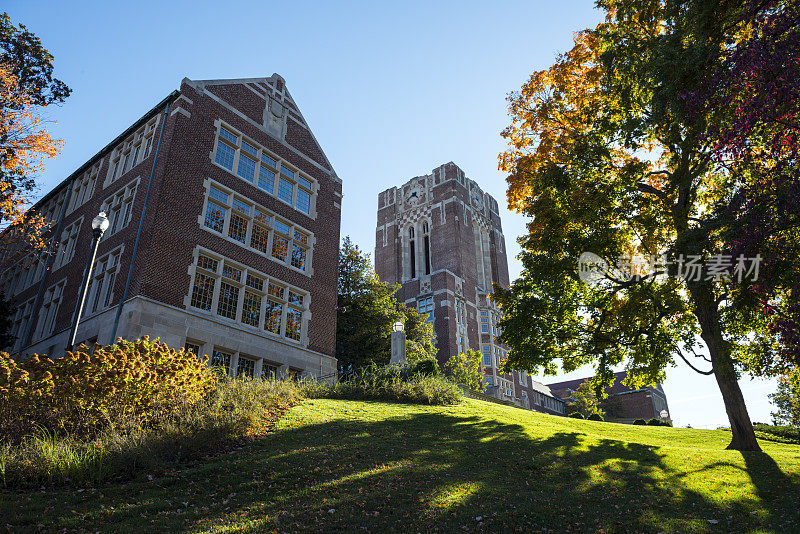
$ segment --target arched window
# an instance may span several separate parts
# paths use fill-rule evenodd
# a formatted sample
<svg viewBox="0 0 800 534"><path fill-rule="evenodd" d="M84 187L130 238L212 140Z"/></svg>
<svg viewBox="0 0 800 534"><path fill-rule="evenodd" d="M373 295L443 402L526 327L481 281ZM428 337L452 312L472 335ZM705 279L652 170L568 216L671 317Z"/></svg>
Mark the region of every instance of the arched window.
<svg viewBox="0 0 800 534"><path fill-rule="evenodd" d="M425 275L430 275L431 268L430 247L429 226L427 221L424 221L422 227L423 236L424 256L424 267Z"/></svg>
<svg viewBox="0 0 800 534"><path fill-rule="evenodd" d="M412 279L416 277L416 263L415 236L415 232L413 227L409 227L409 239L410 273L410 278Z"/></svg>

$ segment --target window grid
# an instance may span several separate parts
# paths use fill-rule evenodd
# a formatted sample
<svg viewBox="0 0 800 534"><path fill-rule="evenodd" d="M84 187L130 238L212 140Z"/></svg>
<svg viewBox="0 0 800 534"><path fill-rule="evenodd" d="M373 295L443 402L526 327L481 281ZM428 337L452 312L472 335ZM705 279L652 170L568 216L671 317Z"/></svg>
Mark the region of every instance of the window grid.
<svg viewBox="0 0 800 534"><path fill-rule="evenodd" d="M208 190L203 225L211 230L227 236L246 247L253 249L276 261L302 271L306 273L311 251L311 234L289 222L285 222L277 218L269 211L249 201L243 197L239 197L223 190L218 185L210 184Z"/></svg>
<svg viewBox="0 0 800 534"><path fill-rule="evenodd" d="M239 294L239 288L224 281L221 283L217 314L230 319L236 319L236 315L237 311Z"/></svg>
<svg viewBox="0 0 800 534"><path fill-rule="evenodd" d="M428 315L427 316L426 322L433 322L434 305L433 300L433 296L429 296L418 299L417 304L417 308L419 313Z"/></svg>
<svg viewBox="0 0 800 534"><path fill-rule="evenodd" d="M83 174L80 178L76 179L73 185L69 203L67 210L68 214L83 204L91 198L94 192L97 180L99 174L99 170L103 160L101 159L90 169Z"/></svg>
<svg viewBox="0 0 800 534"><path fill-rule="evenodd" d="M217 131L216 144L213 161L222 167L235 174L249 183L289 204L302 213L311 216L314 197L314 181L291 168L289 164L281 160L256 143L248 140L229 126L220 126Z"/></svg>
<svg viewBox="0 0 800 534"><path fill-rule="evenodd" d="M119 267L119 260L122 248L118 248L95 262L91 284L89 290L84 312L88 314L96 312L109 306L113 297L113 287Z"/></svg>
<svg viewBox="0 0 800 534"><path fill-rule="evenodd" d="M188 352L190 352L199 357L201 348L202 347L198 344L190 342L187 341L184 345L184 349Z"/></svg>
<svg viewBox="0 0 800 534"><path fill-rule="evenodd" d="M232 263L226 259L215 259L202 251L198 256L189 302L191 307L210 312L214 310L216 315L296 341L300 341L302 337L304 312L307 308L306 293L255 271Z"/></svg>
<svg viewBox="0 0 800 534"><path fill-rule="evenodd" d="M202 273L196 273L192 291L191 302L191 306L200 309L208 311L211 311L215 282L216 282L215 278Z"/></svg>
<svg viewBox="0 0 800 534"><path fill-rule="evenodd" d="M242 313L242 322L251 326L258 327L260 323L261 295L249 291L245 291Z"/></svg>
<svg viewBox="0 0 800 534"><path fill-rule="evenodd" d="M62 299L63 289L67 280L64 280L49 287L45 293L42 305L40 309L34 339L39 340L48 337L54 330L59 307Z"/></svg>
<svg viewBox="0 0 800 534"><path fill-rule="evenodd" d="M53 264L52 270L55 270L70 262L74 256L77 241L83 218L82 217L70 224L62 233L56 259Z"/></svg>
<svg viewBox="0 0 800 534"><path fill-rule="evenodd" d="M110 159L109 170L104 184L104 188L108 186L137 165L141 163L150 155L154 133L160 117L161 116L157 115L122 142L112 151Z"/></svg>
<svg viewBox="0 0 800 534"><path fill-rule="evenodd" d="M23 304L18 307L15 315L10 334L14 340L11 352L15 352L22 349L23 340L19 337L24 335L31 318L33 310L33 306L35 298L31 298Z"/></svg>
<svg viewBox="0 0 800 534"><path fill-rule="evenodd" d="M222 366L227 372L230 368L230 363L232 358L232 354L225 351L214 349L211 356L210 364L212 367L217 366Z"/></svg>
<svg viewBox="0 0 800 534"><path fill-rule="evenodd" d="M107 214L109 221L109 226L102 238L104 240L125 228L129 223L131 219L133 203L138 186L139 180L137 179L107 199L101 206L101 210Z"/></svg>
<svg viewBox="0 0 800 534"><path fill-rule="evenodd" d="M237 366L237 376L245 376L250 378L254 378L255 366L255 360L239 355Z"/></svg>

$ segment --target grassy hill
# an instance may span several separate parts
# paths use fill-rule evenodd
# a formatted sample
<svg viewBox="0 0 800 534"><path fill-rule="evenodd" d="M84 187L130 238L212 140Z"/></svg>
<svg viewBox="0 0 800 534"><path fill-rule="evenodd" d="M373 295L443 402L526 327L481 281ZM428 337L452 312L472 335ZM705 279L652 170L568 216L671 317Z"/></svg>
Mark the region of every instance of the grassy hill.
<svg viewBox="0 0 800 534"><path fill-rule="evenodd" d="M84 489L0 493L0 525L9 525L11 530L218 532L350 531L397 532L453 531L592 532L800 532L800 446L763 442L764 453L742 453L723 450L730 435L720 431L628 426L555 417L473 400L449 408L331 400L308 400L286 413L272 435L219 457L158 476L143 476L131 482Z"/></svg>

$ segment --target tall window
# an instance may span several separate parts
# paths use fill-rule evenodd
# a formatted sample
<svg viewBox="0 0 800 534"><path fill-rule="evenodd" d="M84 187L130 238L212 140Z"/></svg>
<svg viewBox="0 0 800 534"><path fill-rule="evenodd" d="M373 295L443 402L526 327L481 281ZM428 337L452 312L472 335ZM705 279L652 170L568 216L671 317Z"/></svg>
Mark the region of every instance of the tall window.
<svg viewBox="0 0 800 534"><path fill-rule="evenodd" d="M288 221L276 217L273 213L245 198L237 196L217 185L210 185L206 200L204 227L230 238L243 246L257 251L273 260L306 272L312 249L310 232Z"/></svg>
<svg viewBox="0 0 800 534"><path fill-rule="evenodd" d="M105 212L109 219L109 228L103 235L104 240L118 232L127 226L131 220L133 204L139 182L138 178L107 199L102 205L101 210Z"/></svg>
<svg viewBox="0 0 800 534"><path fill-rule="evenodd" d="M111 154L108 174L104 183L104 187L106 187L139 164L143 162L150 154L153 146L155 130L159 120L159 115L156 115L117 146Z"/></svg>
<svg viewBox="0 0 800 534"><path fill-rule="evenodd" d="M418 312L427 316L426 320L428 323L432 323L434 318L433 314L434 308L433 296L428 296L417 299L417 306Z"/></svg>
<svg viewBox="0 0 800 534"><path fill-rule="evenodd" d="M298 289L256 271L204 252L199 252L189 298L189 306L207 312L213 312L218 316L297 341L301 340L304 323L303 315L307 307L307 295Z"/></svg>
<svg viewBox="0 0 800 534"><path fill-rule="evenodd" d="M60 217L63 205L66 198L66 187L61 192L43 206L40 211L44 219L51 227Z"/></svg>
<svg viewBox="0 0 800 534"><path fill-rule="evenodd" d="M299 341L301 334L302 319L304 302L304 297L300 294L296 293L291 290L288 290L288 303L286 325L286 337Z"/></svg>
<svg viewBox="0 0 800 534"><path fill-rule="evenodd" d="M456 301L456 322L459 324L466 325L466 308L465 303L463 299L458 298Z"/></svg>
<svg viewBox="0 0 800 534"><path fill-rule="evenodd" d="M292 206L297 210L311 216L315 200L314 183L312 179L305 175L288 163L254 141L248 139L230 126L225 125L218 128L213 160L216 164L271 195Z"/></svg>
<svg viewBox="0 0 800 534"><path fill-rule="evenodd" d="M80 228L82 223L83 217L75 221L65 228L62 232L57 254L52 266L52 270L55 270L70 262L74 256L75 250Z"/></svg>
<svg viewBox="0 0 800 534"><path fill-rule="evenodd" d="M217 314L220 316L235 320L237 316L237 312L241 287L242 270L225 263L222 271L223 277L220 285L220 289L218 301Z"/></svg>
<svg viewBox="0 0 800 534"><path fill-rule="evenodd" d="M218 261L201 254L198 258L195 275L194 282L192 289L190 305L201 310L209 311L212 309L212 305L216 281L216 275L219 263Z"/></svg>
<svg viewBox="0 0 800 534"><path fill-rule="evenodd" d="M119 268L119 261L121 253L121 247L96 261L93 271L93 276L85 305L85 313L90 314L98 311L110 306L113 297L114 285Z"/></svg>
<svg viewBox="0 0 800 534"><path fill-rule="evenodd" d="M55 327L56 319L60 304L62 300L62 295L66 280L62 280L48 288L45 293L39 313L37 323L37 327L34 336L36 340L42 339L52 334Z"/></svg>
<svg viewBox="0 0 800 534"><path fill-rule="evenodd" d="M82 205L91 198L94 192L97 179L99 174L99 170L103 160L102 159L88 170L80 177L74 180L70 197L69 204L67 208L67 213L71 212L78 207Z"/></svg>
<svg viewBox="0 0 800 534"><path fill-rule="evenodd" d="M424 221L422 226L424 255L423 254L424 268L425 275L429 275L431 270L430 261L430 246L429 225L427 221Z"/></svg>
<svg viewBox="0 0 800 534"><path fill-rule="evenodd" d="M413 227L409 227L408 231L409 235L409 239L410 273L410 278L416 278L416 261L415 238L415 231Z"/></svg>
<svg viewBox="0 0 800 534"><path fill-rule="evenodd" d="M19 306L17 308L11 330L11 335L14 339L12 347L8 347L12 353L21 350L23 341L21 336L24 336L31 318L33 309L34 298L32 298Z"/></svg>
<svg viewBox="0 0 800 534"><path fill-rule="evenodd" d="M257 162L258 160L258 149L246 141L243 140L241 146L241 151L239 161L237 168L237 174L250 183L254 183Z"/></svg>

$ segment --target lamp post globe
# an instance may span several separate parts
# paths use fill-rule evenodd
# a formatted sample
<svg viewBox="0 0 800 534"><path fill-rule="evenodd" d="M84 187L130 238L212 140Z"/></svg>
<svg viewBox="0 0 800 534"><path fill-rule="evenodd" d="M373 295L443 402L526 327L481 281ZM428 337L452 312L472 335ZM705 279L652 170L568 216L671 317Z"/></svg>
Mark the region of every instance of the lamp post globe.
<svg viewBox="0 0 800 534"><path fill-rule="evenodd" d="M110 222L105 212L100 212L97 216L93 218L92 223L92 227L93 233L101 235L108 229Z"/></svg>
<svg viewBox="0 0 800 534"><path fill-rule="evenodd" d="M669 415L668 411L666 410L662 410L660 413L660 417L663 419L667 419Z"/></svg>
<svg viewBox="0 0 800 534"><path fill-rule="evenodd" d="M396 321L393 325L393 330L396 332L402 332L404 329L404 324L400 321Z"/></svg>

